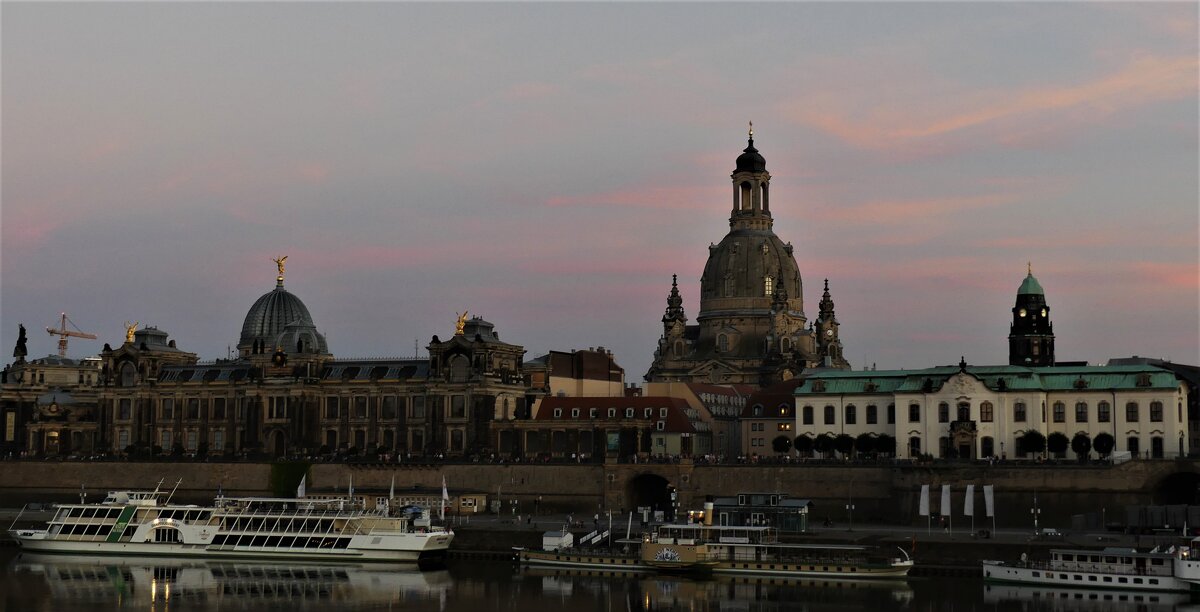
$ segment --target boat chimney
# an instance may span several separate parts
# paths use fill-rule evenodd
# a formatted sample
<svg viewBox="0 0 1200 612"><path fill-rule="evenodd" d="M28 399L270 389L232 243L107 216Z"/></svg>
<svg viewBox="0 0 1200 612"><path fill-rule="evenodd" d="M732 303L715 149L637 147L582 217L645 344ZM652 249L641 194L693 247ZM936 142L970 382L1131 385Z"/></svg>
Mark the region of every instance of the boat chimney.
<svg viewBox="0 0 1200 612"><path fill-rule="evenodd" d="M707 496L703 506L704 512L704 526L712 526L713 523L712 518L714 507L713 499L712 496Z"/></svg>

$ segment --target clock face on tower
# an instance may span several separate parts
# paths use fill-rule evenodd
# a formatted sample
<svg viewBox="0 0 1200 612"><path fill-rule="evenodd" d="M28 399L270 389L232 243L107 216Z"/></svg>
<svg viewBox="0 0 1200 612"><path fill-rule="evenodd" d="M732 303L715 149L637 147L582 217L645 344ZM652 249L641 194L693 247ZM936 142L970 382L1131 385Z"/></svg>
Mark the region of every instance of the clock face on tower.
<svg viewBox="0 0 1200 612"><path fill-rule="evenodd" d="M827 337L832 337L834 332L833 331L832 329L827 329L826 332L825 331Z"/></svg>
<svg viewBox="0 0 1200 612"><path fill-rule="evenodd" d="M1040 313L1043 318L1047 316L1047 310L1044 308L1042 308Z"/></svg>
<svg viewBox="0 0 1200 612"><path fill-rule="evenodd" d="M1020 309L1018 314L1019 314L1020 317L1026 317L1027 313L1027 311L1023 308L1021 309Z"/></svg>

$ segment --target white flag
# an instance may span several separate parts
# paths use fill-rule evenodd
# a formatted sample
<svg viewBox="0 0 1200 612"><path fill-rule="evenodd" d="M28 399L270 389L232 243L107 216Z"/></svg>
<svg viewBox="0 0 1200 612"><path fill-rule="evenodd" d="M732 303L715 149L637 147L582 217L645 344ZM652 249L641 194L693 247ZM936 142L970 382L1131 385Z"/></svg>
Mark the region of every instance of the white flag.
<svg viewBox="0 0 1200 612"><path fill-rule="evenodd" d="M395 478L393 473L391 480L391 484L389 494L389 500L394 499L395 495Z"/></svg>
<svg viewBox="0 0 1200 612"><path fill-rule="evenodd" d="M303 477L296 490L296 498L304 498L306 493L306 473Z"/></svg>
<svg viewBox="0 0 1200 612"><path fill-rule="evenodd" d="M349 478L348 492L348 496L349 498L353 498L354 491L353 486L353 479L352 474Z"/></svg>
<svg viewBox="0 0 1200 612"><path fill-rule="evenodd" d="M919 506L919 516L930 516L930 485L922 485Z"/></svg>
<svg viewBox="0 0 1200 612"><path fill-rule="evenodd" d="M946 484L942 485L940 511L941 516L949 516L953 513L951 512L950 493L950 485Z"/></svg>
<svg viewBox="0 0 1200 612"><path fill-rule="evenodd" d="M971 484L966 486L966 493L964 507L964 516L974 516L974 491L975 485Z"/></svg>
<svg viewBox="0 0 1200 612"><path fill-rule="evenodd" d="M989 517L994 517L994 508L993 485L984 485L983 488L986 516Z"/></svg>
<svg viewBox="0 0 1200 612"><path fill-rule="evenodd" d="M440 506L440 517L443 521L445 517L445 509L447 504L450 499L448 493L445 476L443 474L442 481L442 498Z"/></svg>

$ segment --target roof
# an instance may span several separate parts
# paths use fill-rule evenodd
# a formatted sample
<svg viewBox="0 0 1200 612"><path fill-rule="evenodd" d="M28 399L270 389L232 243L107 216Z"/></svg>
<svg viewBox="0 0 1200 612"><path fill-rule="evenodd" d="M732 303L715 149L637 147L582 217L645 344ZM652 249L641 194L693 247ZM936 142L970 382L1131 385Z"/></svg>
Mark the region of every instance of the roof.
<svg viewBox="0 0 1200 612"><path fill-rule="evenodd" d="M1044 292L1039 282L1030 271L1025 279L1024 279L1017 292L1018 295L1044 295Z"/></svg>
<svg viewBox="0 0 1200 612"><path fill-rule="evenodd" d="M979 380L989 389L995 391L1056 391L1085 388L1095 390L1131 390L1141 388L1172 389L1179 385L1174 373L1151 365L1124 365L1120 366L1081 366L1033 368L1018 366L945 366L916 370L831 371L810 374L796 390L796 395L814 395L920 393L940 389L947 380L962 371Z"/></svg>
<svg viewBox="0 0 1200 612"><path fill-rule="evenodd" d="M620 421L628 419L637 420L665 421L663 431L674 433L692 433L696 431L687 414L688 404L682 399L662 396L636 397L566 397L552 396L543 399L533 419L537 421ZM579 417L571 417L571 409L579 409ZM594 419L590 416L592 407L597 409L597 417ZM667 417L663 418L659 409L667 408ZM633 409L633 417L625 417L627 409ZM609 409L615 409L615 417L608 417ZM651 410L650 417L646 416L646 409Z"/></svg>

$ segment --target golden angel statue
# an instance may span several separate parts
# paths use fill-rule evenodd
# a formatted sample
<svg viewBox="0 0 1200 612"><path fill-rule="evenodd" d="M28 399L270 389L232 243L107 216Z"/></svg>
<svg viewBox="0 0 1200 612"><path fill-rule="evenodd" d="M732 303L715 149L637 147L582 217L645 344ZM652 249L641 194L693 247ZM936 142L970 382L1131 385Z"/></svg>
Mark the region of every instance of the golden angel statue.
<svg viewBox="0 0 1200 612"><path fill-rule="evenodd" d="M463 313L459 314L457 319L456 326L456 330L455 335L463 335L464 331L465 323L467 319L468 312L464 311Z"/></svg>
<svg viewBox="0 0 1200 612"><path fill-rule="evenodd" d="M132 343L134 339L134 335L139 323L136 321L129 323L128 320L125 324L126 332L126 342Z"/></svg>
<svg viewBox="0 0 1200 612"><path fill-rule="evenodd" d="M286 255L278 258L272 258L272 261L277 264L279 278L282 279L285 274L285 263L288 258Z"/></svg>

